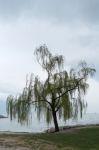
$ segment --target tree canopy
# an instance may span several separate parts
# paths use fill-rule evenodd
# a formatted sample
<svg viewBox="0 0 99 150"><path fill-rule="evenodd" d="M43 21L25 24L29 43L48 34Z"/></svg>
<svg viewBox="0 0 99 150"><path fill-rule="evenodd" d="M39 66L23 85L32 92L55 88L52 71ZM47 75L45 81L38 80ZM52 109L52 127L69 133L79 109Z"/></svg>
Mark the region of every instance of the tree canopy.
<svg viewBox="0 0 99 150"><path fill-rule="evenodd" d="M27 78L26 81L26 85L23 91L20 95L15 97L10 95L7 99L7 111L10 116L11 119L17 118L19 123L24 123L29 122L30 115L31 113L31 109L34 108L37 113L37 116L39 120L43 114L46 118L46 122L49 124L53 120L55 127L55 131L59 131L58 120L57 122L57 117L62 118L66 121L67 119L71 118L75 118L80 114L81 118L82 117L83 111L86 107L86 103L84 100L84 96L89 86L86 80L90 77L88 76L93 76L96 70L93 68L87 65L86 61L81 62L76 69L73 69L73 68L68 71L64 69L64 57L61 55L55 55L53 56L51 52L48 49L46 45L42 45L44 46L41 46L35 50L35 55L39 64L40 64L44 71L46 71L47 75L45 81L41 81L39 77L38 76L34 77L32 74L28 82Z"/></svg>

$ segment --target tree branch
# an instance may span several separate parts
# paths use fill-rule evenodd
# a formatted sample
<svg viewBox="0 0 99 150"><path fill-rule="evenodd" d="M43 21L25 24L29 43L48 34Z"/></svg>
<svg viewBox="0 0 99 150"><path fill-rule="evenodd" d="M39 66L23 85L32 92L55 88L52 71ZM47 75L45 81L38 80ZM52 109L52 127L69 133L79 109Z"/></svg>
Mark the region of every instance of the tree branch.
<svg viewBox="0 0 99 150"><path fill-rule="evenodd" d="M59 110L62 104L61 102L55 111L56 112Z"/></svg>
<svg viewBox="0 0 99 150"><path fill-rule="evenodd" d="M45 100L38 100L41 101L48 103L51 107L51 103L49 101ZM36 103L38 103L38 101L31 101L31 104ZM28 103L28 102L27 101L27 103Z"/></svg>
<svg viewBox="0 0 99 150"><path fill-rule="evenodd" d="M54 99L55 100L59 99L67 93L74 90L79 84L80 81L84 79L85 78L80 78L79 81L77 81L76 85L73 87L67 90L63 93Z"/></svg>

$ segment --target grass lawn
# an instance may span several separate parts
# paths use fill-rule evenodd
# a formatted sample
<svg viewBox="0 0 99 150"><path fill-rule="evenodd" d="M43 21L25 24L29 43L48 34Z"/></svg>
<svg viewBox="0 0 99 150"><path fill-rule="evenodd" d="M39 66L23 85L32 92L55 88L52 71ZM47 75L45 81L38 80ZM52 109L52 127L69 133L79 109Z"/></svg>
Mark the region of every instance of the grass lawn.
<svg viewBox="0 0 99 150"><path fill-rule="evenodd" d="M72 149L79 150L99 150L99 127L94 127L90 128L76 129L74 129L70 132L58 133L42 134L36 135L31 137L34 139L39 140L37 139L42 139L46 141L49 141L56 145L60 148L64 148L68 147L68 149Z"/></svg>
<svg viewBox="0 0 99 150"><path fill-rule="evenodd" d="M87 127L89 128L75 129L69 130L65 132L66 131L59 133L49 133L37 134L33 134L15 135L4 135L0 134L0 142L1 144L1 139L8 139L12 138L14 140L16 138L18 146L19 145L21 145L23 142L23 145L32 149L33 150L99 150L99 127ZM19 140L19 143L18 142ZM6 145L6 142L5 143Z"/></svg>

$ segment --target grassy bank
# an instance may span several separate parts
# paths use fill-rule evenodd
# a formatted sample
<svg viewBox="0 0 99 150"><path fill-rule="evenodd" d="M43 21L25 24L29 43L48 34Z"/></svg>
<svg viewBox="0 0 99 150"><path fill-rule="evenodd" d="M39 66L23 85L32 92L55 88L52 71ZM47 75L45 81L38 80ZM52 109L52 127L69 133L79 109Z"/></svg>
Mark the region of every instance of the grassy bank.
<svg viewBox="0 0 99 150"><path fill-rule="evenodd" d="M10 146L24 146L33 150L68 150L99 150L99 127L88 127L90 128L73 129L67 130L63 132L59 133L50 133L36 134L32 134L14 135L10 135L0 134L0 145Z"/></svg>

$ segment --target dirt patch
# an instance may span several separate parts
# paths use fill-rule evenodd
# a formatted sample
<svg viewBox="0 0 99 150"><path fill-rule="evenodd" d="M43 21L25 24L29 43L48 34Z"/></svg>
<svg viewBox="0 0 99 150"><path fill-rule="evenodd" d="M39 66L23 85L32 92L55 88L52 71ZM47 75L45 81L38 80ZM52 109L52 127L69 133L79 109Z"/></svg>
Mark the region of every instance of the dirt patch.
<svg viewBox="0 0 99 150"><path fill-rule="evenodd" d="M28 134L24 134L20 135L16 134L9 134L11 135L5 134L0 134L0 150L76 150L71 147L67 147L61 148L63 147L57 147L59 146L54 144L54 143L44 140L37 138L39 139L32 138L32 136Z"/></svg>
<svg viewBox="0 0 99 150"><path fill-rule="evenodd" d="M23 144L25 144L23 140L22 141L21 137L10 136L6 135L0 135L0 150L29 150L29 148L28 147Z"/></svg>
<svg viewBox="0 0 99 150"><path fill-rule="evenodd" d="M30 150L24 147L11 147L13 148L9 147L10 148L6 147L1 147L0 145L0 150Z"/></svg>
<svg viewBox="0 0 99 150"><path fill-rule="evenodd" d="M59 150L57 146L53 144L47 143L47 142L43 140L39 140L38 138L38 140L32 139L31 138L24 135L20 136L22 135L1 135L0 133L0 150Z"/></svg>

